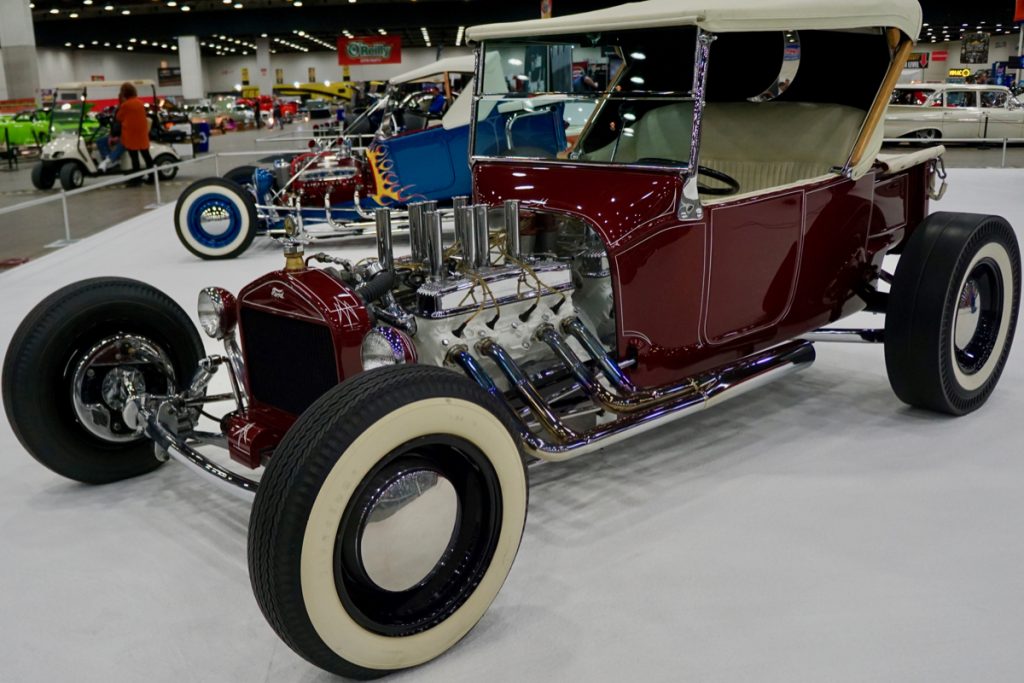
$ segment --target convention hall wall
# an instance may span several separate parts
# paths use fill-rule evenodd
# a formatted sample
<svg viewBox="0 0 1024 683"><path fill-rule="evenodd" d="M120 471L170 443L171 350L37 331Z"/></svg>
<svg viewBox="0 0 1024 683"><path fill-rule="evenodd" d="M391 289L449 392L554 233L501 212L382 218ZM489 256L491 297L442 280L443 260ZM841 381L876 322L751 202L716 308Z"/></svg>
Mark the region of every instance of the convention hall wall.
<svg viewBox="0 0 1024 683"><path fill-rule="evenodd" d="M143 78L155 79L160 66L179 66L177 54L157 54L153 53L94 50L88 49L82 50L40 47L38 51L41 87L48 88L60 82L91 80L96 75L112 81ZM317 81L342 79L342 68L338 65L336 52L325 51L297 54L272 54L271 69L283 69L283 82L308 82L309 69L314 68ZM242 69L247 68L253 80L256 70L256 56L252 54L247 56L203 57L206 90L213 92L229 91L242 81ZM401 64L351 67L351 78L356 81L382 80L436 60L439 56L436 48L405 48ZM447 48L442 52L445 57L472 53L469 48ZM158 89L162 95L181 95L181 86L165 86ZM0 70L0 84L4 80Z"/></svg>

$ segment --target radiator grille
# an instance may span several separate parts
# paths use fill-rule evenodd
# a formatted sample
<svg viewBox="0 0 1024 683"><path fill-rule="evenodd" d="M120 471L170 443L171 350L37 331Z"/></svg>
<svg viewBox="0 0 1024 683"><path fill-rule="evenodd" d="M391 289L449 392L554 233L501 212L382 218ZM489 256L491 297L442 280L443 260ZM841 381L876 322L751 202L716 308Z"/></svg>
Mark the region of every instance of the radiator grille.
<svg viewBox="0 0 1024 683"><path fill-rule="evenodd" d="M253 399L296 415L300 414L325 392L338 383L338 374L331 334L328 328L323 325L289 318L243 306L241 310L241 321L250 391Z"/></svg>

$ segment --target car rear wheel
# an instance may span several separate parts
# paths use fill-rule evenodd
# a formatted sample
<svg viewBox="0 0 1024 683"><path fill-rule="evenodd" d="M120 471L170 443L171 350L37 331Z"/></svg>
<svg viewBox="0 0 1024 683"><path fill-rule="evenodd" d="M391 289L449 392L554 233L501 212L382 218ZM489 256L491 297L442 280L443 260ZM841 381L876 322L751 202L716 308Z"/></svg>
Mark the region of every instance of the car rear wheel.
<svg viewBox="0 0 1024 683"><path fill-rule="evenodd" d="M914 132L913 137L916 139L924 141L933 141L941 138L941 132L934 129L928 129L924 130L919 130Z"/></svg>
<svg viewBox="0 0 1024 683"><path fill-rule="evenodd" d="M80 188L84 183L85 174L83 166L77 162L72 161L64 164L60 169L59 175L62 188L67 191Z"/></svg>
<svg viewBox="0 0 1024 683"><path fill-rule="evenodd" d="M32 168L31 179L34 187L41 190L47 190L52 189L57 178L56 170L52 166L39 162Z"/></svg>
<svg viewBox="0 0 1024 683"><path fill-rule="evenodd" d="M245 188L231 181L217 178L209 178L197 181L186 188L177 201L175 212L175 228L180 241L191 253L204 259L225 259L237 257L249 247L257 231L258 215L254 198Z"/></svg>
<svg viewBox="0 0 1024 683"><path fill-rule="evenodd" d="M122 379L130 379L141 392L167 395L181 390L189 380L203 354L202 341L186 313L164 293L141 282L120 278L98 278L74 283L47 297L28 314L13 336L3 364L2 391L4 407L14 433L26 450L45 466L64 477L88 483L102 484L142 474L160 466L151 442L128 429L120 415L125 402Z"/></svg>
<svg viewBox="0 0 1024 683"><path fill-rule="evenodd" d="M252 178L257 166L245 165L227 171L223 176L224 179L244 187L253 184Z"/></svg>
<svg viewBox="0 0 1024 683"><path fill-rule="evenodd" d="M479 621L503 584L516 554L525 522L528 490L524 466L506 409L471 381L450 370L423 366L401 366L364 372L327 392L302 415L276 450L259 487L250 520L248 556L251 581L257 601L271 626L292 649L320 668L348 677L372 678L429 661L452 647Z"/></svg>
<svg viewBox="0 0 1024 683"><path fill-rule="evenodd" d="M886 316L885 355L890 384L899 398L912 406L954 415L963 415L983 406L998 383L1013 341L1020 302L1020 253L1014 231L1002 217L953 213L937 213L929 216L910 238L897 267Z"/></svg>
<svg viewBox="0 0 1024 683"><path fill-rule="evenodd" d="M171 165L177 163L178 159L170 154L161 154L154 159L154 164L158 169L157 173L161 181L169 181L174 179L178 173L179 167Z"/></svg>

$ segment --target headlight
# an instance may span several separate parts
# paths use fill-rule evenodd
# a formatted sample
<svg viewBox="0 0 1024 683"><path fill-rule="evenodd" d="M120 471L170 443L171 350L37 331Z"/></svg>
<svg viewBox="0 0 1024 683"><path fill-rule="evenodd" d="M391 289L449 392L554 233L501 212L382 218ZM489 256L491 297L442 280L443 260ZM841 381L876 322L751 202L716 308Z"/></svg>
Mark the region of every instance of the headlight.
<svg viewBox="0 0 1024 683"><path fill-rule="evenodd" d="M200 323L205 333L209 336L219 340L224 339L232 333L237 324L237 306L235 297L226 290L214 287L208 287L199 292L197 309Z"/></svg>
<svg viewBox="0 0 1024 683"><path fill-rule="evenodd" d="M364 338L361 348L361 360L364 371L387 366L416 362L415 348L406 334L393 328L380 326L369 331Z"/></svg>

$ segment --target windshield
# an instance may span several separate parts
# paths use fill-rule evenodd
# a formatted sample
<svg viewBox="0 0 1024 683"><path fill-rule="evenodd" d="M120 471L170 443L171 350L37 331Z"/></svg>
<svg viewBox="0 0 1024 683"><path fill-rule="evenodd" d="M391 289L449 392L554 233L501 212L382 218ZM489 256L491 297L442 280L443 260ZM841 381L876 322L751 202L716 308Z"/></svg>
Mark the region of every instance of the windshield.
<svg viewBox="0 0 1024 683"><path fill-rule="evenodd" d="M690 157L693 105L692 97L694 28L679 28L566 36L544 41L510 40L485 43L482 49L483 77L476 98L475 156L558 158L607 163L649 163L685 165Z"/></svg>

